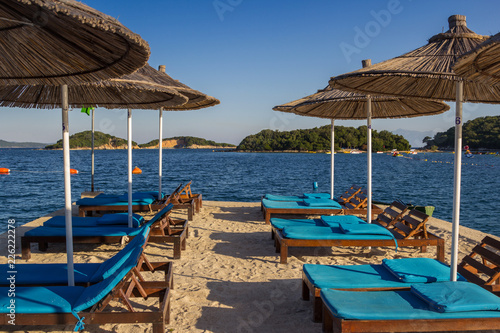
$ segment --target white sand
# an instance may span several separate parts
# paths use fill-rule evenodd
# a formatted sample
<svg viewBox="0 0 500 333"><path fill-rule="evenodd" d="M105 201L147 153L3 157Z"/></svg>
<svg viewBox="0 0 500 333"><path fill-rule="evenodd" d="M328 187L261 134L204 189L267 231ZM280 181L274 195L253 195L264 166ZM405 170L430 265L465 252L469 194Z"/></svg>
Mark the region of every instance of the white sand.
<svg viewBox="0 0 500 333"><path fill-rule="evenodd" d="M175 288L172 292L171 322L167 327L167 332L321 332L321 324L312 322L312 303L301 300L301 268L304 263L333 264L357 264L378 263L384 258L415 257L426 257L435 258L435 249L431 247L427 253L420 253L418 249L402 248L396 253L394 248L374 248L370 251L363 248L348 248L320 249L290 248L287 265L280 264L270 236L270 226L264 224L259 203L224 202L204 201L202 212L191 221L187 250L182 252L182 258L174 261L174 282ZM117 245L85 245L75 244L75 262L100 262L117 252L121 247ZM51 245L47 253L40 253L34 245L31 262L65 262L64 245ZM471 250L486 234L461 226L460 258ZM449 263L451 224L433 217L428 225L428 230L446 239L446 259ZM116 325L110 324L102 327L86 326L89 332L148 332L151 325ZM172 245L149 244L146 252L150 261L172 260ZM42 218L18 229L18 235L47 219ZM5 252L3 248L0 263L6 263ZM184 213L173 213L178 217L185 217ZM23 262L18 255L18 264Z"/></svg>

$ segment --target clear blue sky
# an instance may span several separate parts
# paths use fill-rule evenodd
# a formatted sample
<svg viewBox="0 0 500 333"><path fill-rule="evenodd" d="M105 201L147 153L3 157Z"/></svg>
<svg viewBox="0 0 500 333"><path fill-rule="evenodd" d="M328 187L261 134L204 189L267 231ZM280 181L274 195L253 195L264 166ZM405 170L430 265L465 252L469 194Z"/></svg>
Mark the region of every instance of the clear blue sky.
<svg viewBox="0 0 500 333"><path fill-rule="evenodd" d="M149 42L152 52L149 62L154 68L163 63L171 76L198 90L218 98L222 103L218 106L197 111L164 112L164 137L177 136L196 136L217 141L237 144L246 136L266 128L284 130L315 127L329 124L328 120L296 116L272 111L272 107L309 95L326 86L330 77L361 68L361 60L369 58L375 63L394 57L424 45L431 36L448 29L447 17L454 14L466 15L469 28L480 34L490 35L499 32L498 14L500 7L498 0L481 1L459 0L382 0L345 1L323 0L143 0L87 0L85 3L115 18ZM0 139L11 141L54 142L61 138L60 121L60 110L27 110L15 108L0 108ZM437 132L453 126L454 104L451 111L439 116L392 120L377 120L373 122L374 129L394 131L398 129ZM133 114L133 136L135 141L142 143L158 138L158 112L137 110ZM126 111L99 109L96 114L96 129L121 137L126 137ZM481 116L499 115L500 106L467 104L463 107L465 121ZM90 118L76 110L70 114L70 133L76 133L90 128ZM337 125L361 127L364 121L336 121ZM357 51L347 55L341 48L347 45L355 46ZM359 31L371 30L367 39L359 41Z"/></svg>

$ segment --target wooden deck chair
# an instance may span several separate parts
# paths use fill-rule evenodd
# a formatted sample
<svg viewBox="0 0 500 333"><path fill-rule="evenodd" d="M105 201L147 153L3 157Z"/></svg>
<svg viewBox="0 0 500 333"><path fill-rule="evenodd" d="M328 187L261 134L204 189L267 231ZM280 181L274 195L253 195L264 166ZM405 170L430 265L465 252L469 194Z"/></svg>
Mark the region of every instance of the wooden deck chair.
<svg viewBox="0 0 500 333"><path fill-rule="evenodd" d="M194 199L195 209L195 213L199 213L202 207L202 195L201 193L193 194L191 190L191 185L192 181L189 181L188 183L180 193L179 200L182 202L189 202L193 199Z"/></svg>
<svg viewBox="0 0 500 333"><path fill-rule="evenodd" d="M198 204L198 197L189 197L187 193L191 193L190 186L192 181L190 181L186 184L175 193L169 196L169 202L174 204L174 209L187 210L188 218L189 221L192 221L195 211L199 211L200 206ZM199 198L201 201L201 194Z"/></svg>
<svg viewBox="0 0 500 333"><path fill-rule="evenodd" d="M351 187L342 194L340 196L337 201L342 204L349 202L354 196L361 192L362 192L366 191L360 186L354 185L354 183Z"/></svg>
<svg viewBox="0 0 500 333"><path fill-rule="evenodd" d="M395 200L393 203L380 214L377 217L373 222L387 228L393 225L397 222L399 222L402 217L408 210L408 206L405 205Z"/></svg>

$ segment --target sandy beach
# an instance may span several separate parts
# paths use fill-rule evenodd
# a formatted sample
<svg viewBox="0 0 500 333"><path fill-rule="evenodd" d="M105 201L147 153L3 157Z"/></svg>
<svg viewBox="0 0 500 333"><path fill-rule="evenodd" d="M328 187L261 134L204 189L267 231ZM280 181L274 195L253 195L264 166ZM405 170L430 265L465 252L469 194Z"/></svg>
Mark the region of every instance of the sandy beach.
<svg viewBox="0 0 500 333"><path fill-rule="evenodd" d="M186 249L179 260L174 260L174 288L172 292L170 322L167 326L167 332L321 332L321 324L312 322L312 304L301 299L301 271L303 263L326 264L357 264L380 263L383 258L418 257L435 258L435 249L429 248L428 253L420 253L418 249L400 248L396 253L394 248L335 248L307 249L291 248L287 265L280 264L270 234L270 226L264 223L259 203L204 201L202 210L190 223L190 234ZM75 262L100 262L111 256L123 246L117 245L87 245L75 244ZM64 245L51 245L46 253L41 253L34 244L31 263L65 262ZM468 252L487 234L461 226L460 233L460 258ZM427 230L446 239L446 262L450 260L451 224L431 217ZM150 325L122 325L110 324L99 327L87 325L86 332L150 332ZM149 244L145 250L150 261L172 260L172 245ZM43 217L17 229L17 237L50 217ZM69 326L49 330L53 332L73 329ZM185 218L185 212L174 212L173 217ZM6 250L2 249L1 263L6 263ZM25 262L17 255L17 264ZM17 246L20 255L20 241L18 237Z"/></svg>

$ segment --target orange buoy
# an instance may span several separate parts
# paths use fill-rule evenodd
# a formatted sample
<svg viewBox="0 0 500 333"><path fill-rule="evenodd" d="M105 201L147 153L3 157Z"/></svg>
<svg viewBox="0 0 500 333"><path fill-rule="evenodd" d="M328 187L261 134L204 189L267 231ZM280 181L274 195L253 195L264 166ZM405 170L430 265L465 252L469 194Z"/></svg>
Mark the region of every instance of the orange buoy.
<svg viewBox="0 0 500 333"><path fill-rule="evenodd" d="M74 169L70 169L70 174L78 174L78 170Z"/></svg>
<svg viewBox="0 0 500 333"><path fill-rule="evenodd" d="M142 174L142 170L136 166L132 171L133 174Z"/></svg>
<svg viewBox="0 0 500 333"><path fill-rule="evenodd" d="M8 174L10 173L10 169L6 168L0 168L0 174Z"/></svg>

